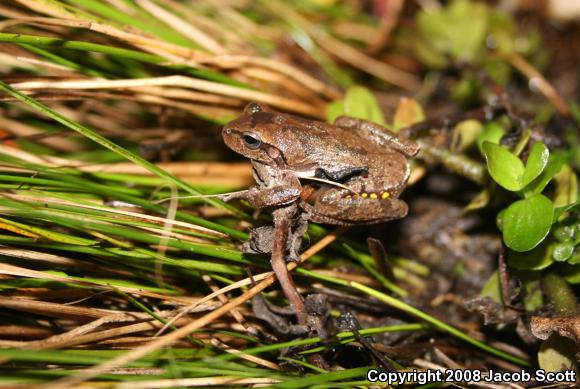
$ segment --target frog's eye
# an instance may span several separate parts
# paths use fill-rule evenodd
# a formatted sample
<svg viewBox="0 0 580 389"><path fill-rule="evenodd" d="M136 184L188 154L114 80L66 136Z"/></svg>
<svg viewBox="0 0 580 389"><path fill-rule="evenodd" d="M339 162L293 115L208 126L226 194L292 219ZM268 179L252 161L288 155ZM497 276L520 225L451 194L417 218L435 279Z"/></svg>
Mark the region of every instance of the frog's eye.
<svg viewBox="0 0 580 389"><path fill-rule="evenodd" d="M245 145L247 147L250 149L257 149L261 146L262 142L258 136L254 134L246 132L242 134L242 138Z"/></svg>

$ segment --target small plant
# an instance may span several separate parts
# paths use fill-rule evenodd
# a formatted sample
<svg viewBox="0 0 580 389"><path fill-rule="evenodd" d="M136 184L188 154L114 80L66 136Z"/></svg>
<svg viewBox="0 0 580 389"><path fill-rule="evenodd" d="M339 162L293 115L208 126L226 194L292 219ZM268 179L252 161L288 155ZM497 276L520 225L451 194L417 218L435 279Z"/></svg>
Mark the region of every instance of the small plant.
<svg viewBox="0 0 580 389"><path fill-rule="evenodd" d="M551 153L544 143L536 142L530 148L525 165L518 156L518 151L522 150L526 140L517 145L513 151L499 144L497 136L489 137L491 131L483 132L481 136L488 139L482 142L482 150L487 162L488 171L492 178L499 186L521 198L513 202L499 213L497 223L503 235L503 241L510 250L509 263L512 267L523 270L543 270L555 262L565 264L564 278L571 283L580 283L580 221L578 217L577 188L577 178L566 162L566 155L559 153ZM555 189L549 197L545 192L547 186L551 181L555 182Z"/></svg>

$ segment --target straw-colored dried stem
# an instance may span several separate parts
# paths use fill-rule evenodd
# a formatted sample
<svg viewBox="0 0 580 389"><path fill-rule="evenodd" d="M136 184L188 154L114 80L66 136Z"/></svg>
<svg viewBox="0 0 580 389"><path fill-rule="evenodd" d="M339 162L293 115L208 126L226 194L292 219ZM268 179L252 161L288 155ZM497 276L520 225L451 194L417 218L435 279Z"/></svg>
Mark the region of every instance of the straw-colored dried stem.
<svg viewBox="0 0 580 389"><path fill-rule="evenodd" d="M375 55L387 46L389 39L397 24L405 2L404 0L390 0L386 2L386 8L384 11L378 31L373 36L373 40L369 45L367 50L371 55Z"/></svg>
<svg viewBox="0 0 580 389"><path fill-rule="evenodd" d="M266 288L274 283L275 278L272 272L266 278L259 282L240 296L231 300L226 304L202 317L195 320L185 326L180 328L149 343L120 356L88 369L80 371L77 375L61 379L45 386L45 388L60 388L71 387L99 375L124 365L142 357L156 350L173 344L183 337L188 335L192 332L207 325L217 319L226 314L231 310L246 302ZM332 242L347 229L344 227L340 227L330 234L326 236L314 245L301 256L300 264L320 250ZM291 263L287 265L289 271L297 267L299 263Z"/></svg>
<svg viewBox="0 0 580 389"><path fill-rule="evenodd" d="M570 116L570 109L568 105L549 81L534 67L521 56L515 53L508 56L507 59L514 67L528 78L530 88L535 88L541 92L561 115L566 116Z"/></svg>
<svg viewBox="0 0 580 389"><path fill-rule="evenodd" d="M14 88L27 91L34 90L59 89L82 89L86 90L103 89L117 89L121 90L157 86L168 86L186 88L202 91L219 95L239 98L248 101L255 101L271 105L281 109L296 112L315 117L322 117L320 107L315 106L296 100L272 94L190 77L177 75L172 76L137 79L111 80L94 79L90 80L85 79L70 81L34 81L15 83L11 85Z"/></svg>
<svg viewBox="0 0 580 389"><path fill-rule="evenodd" d="M160 20L171 26L176 30L210 52L216 54L224 54L226 51L218 42L208 35L183 19L160 6L149 0L136 0L137 4Z"/></svg>

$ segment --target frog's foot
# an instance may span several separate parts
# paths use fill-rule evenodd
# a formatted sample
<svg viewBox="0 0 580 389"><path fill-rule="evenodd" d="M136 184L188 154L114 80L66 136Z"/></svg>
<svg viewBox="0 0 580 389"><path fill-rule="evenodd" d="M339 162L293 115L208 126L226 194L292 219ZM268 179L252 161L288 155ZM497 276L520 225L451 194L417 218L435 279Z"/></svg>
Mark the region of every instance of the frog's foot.
<svg viewBox="0 0 580 389"><path fill-rule="evenodd" d="M294 337L303 336L309 333L308 327L304 325L292 324L285 318L282 316L287 314L285 311L282 315L275 313L279 308L271 305L259 294L252 298L252 309L255 316L259 319L266 322L277 334L288 337ZM293 313L292 311L287 313Z"/></svg>
<svg viewBox="0 0 580 389"><path fill-rule="evenodd" d="M324 192L314 200L313 205L302 201L301 206L307 211L309 220L316 222L323 223L343 225L350 225L380 223L405 217L408 211L408 206L404 201L391 196L390 192L374 193L355 193L344 190L333 190L332 189Z"/></svg>
<svg viewBox="0 0 580 389"><path fill-rule="evenodd" d="M242 249L244 253L255 254L271 254L273 245L274 233L274 226L263 226L251 230L249 239L243 244ZM300 216L293 220L291 229L289 232L286 250L286 260L298 262L301 258L299 253L302 245L303 238L308 226L307 220Z"/></svg>
<svg viewBox="0 0 580 389"><path fill-rule="evenodd" d="M250 254L267 254L271 253L272 249L272 245L274 229L272 226L263 226L250 230L249 239L244 243L242 247L242 252Z"/></svg>

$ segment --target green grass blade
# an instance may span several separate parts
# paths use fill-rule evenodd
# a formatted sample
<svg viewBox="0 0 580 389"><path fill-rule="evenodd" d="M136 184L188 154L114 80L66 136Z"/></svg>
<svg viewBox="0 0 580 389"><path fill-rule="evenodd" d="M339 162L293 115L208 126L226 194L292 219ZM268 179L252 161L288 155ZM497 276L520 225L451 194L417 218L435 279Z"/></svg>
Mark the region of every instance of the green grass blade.
<svg viewBox="0 0 580 389"><path fill-rule="evenodd" d="M165 179L167 183L172 184L181 189L193 195L201 195L201 193L188 184L146 160L132 153L107 139L88 128L69 119L36 100L16 90L0 80L0 89L49 117L59 122L69 128L80 133L86 137L132 162L143 167L156 175ZM221 208L235 215L244 216L242 212L231 206L221 201L214 198L206 198L203 200L212 205Z"/></svg>

